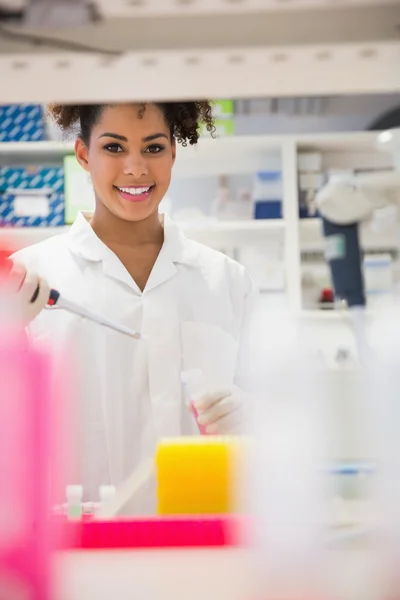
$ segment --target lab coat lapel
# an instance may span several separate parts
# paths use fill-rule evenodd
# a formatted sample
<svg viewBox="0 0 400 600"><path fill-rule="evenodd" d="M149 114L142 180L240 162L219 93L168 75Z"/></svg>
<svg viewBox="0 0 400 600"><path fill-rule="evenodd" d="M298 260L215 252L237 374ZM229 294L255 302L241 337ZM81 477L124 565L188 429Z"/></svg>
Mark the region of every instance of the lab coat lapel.
<svg viewBox="0 0 400 600"><path fill-rule="evenodd" d="M178 273L177 264L186 264L191 265L196 264L196 259L197 253L195 252L191 241L186 238L177 225L170 220L166 215L161 215L161 220L164 227L164 243L150 276L144 292L149 292L169 280Z"/></svg>
<svg viewBox="0 0 400 600"><path fill-rule="evenodd" d="M176 275L177 271L177 268L174 262L168 245L164 243L151 272L145 288L145 293L149 292L167 281Z"/></svg>

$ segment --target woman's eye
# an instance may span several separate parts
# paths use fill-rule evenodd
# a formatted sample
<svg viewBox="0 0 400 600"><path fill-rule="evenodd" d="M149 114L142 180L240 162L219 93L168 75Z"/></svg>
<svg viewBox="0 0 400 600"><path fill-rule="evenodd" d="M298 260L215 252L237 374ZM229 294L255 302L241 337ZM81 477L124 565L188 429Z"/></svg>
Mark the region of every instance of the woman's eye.
<svg viewBox="0 0 400 600"><path fill-rule="evenodd" d="M107 151L113 153L117 153L122 151L122 149L120 145L116 143L111 143L113 144L109 144L104 147Z"/></svg>
<svg viewBox="0 0 400 600"><path fill-rule="evenodd" d="M156 154L164 150L164 146L158 144L154 144L146 148L146 152L149 153Z"/></svg>

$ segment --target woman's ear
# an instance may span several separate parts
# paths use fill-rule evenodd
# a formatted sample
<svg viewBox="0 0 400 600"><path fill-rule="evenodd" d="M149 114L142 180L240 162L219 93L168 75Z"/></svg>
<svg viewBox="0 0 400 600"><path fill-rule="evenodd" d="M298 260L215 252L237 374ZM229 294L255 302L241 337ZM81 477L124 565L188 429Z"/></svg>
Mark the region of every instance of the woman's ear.
<svg viewBox="0 0 400 600"><path fill-rule="evenodd" d="M76 140L74 150L75 148L75 154L78 162L82 167L84 169L89 172L88 155L88 150L82 139L79 136Z"/></svg>

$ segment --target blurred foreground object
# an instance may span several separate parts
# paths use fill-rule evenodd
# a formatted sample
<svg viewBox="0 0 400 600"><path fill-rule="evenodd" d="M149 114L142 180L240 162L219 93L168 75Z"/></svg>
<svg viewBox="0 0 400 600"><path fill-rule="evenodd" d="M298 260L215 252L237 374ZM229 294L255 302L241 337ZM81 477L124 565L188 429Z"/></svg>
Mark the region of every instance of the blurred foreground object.
<svg viewBox="0 0 400 600"><path fill-rule="evenodd" d="M255 411L255 439L252 482L255 523L254 539L260 589L264 591L263 600L284 600L317 599L322 600L333 596L326 579L327 560L325 546L327 531L327 509L328 503L323 472L327 457L326 442L329 437L328 420L326 416L326 391L329 383L321 364L307 351L303 334L295 318L274 316L258 327L257 332L259 364L254 376L254 384L258 389ZM267 343L266 339L278 341L274 344Z"/></svg>
<svg viewBox="0 0 400 600"><path fill-rule="evenodd" d="M156 456L158 488L158 513L165 515L178 515L189 514L194 515L209 514L213 515L234 513L235 509L235 480L237 476L237 454L243 444L239 439L228 437L201 436L189 438L166 439L159 443Z"/></svg>
<svg viewBox="0 0 400 600"><path fill-rule="evenodd" d="M399 393L400 385L400 307L385 311L376 321L373 334L374 344L368 365L369 369L366 378L369 392L366 396L368 401L370 443L377 461L377 474L373 480L372 495L374 503L374 514L377 521L379 537L379 544L376 549L381 577L381 598L386 600L400 597L400 575L399 571L400 557L400 444L399 439L400 405Z"/></svg>
<svg viewBox="0 0 400 600"><path fill-rule="evenodd" d="M9 266L5 261L9 252L1 250L0 255L0 491L0 598L9 599L51 600L51 554L53 539L50 519L51 487L58 484L52 477L50 456L54 466L58 467L56 457L56 423L54 419L52 398L54 391L51 373L50 357L34 349L24 331L20 308L15 301L15 294L9 287Z"/></svg>

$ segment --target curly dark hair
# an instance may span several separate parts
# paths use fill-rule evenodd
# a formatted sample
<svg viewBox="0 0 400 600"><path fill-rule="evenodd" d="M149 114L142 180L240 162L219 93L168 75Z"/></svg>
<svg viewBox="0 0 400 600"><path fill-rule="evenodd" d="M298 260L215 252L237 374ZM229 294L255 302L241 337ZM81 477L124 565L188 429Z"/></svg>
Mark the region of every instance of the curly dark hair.
<svg viewBox="0 0 400 600"><path fill-rule="evenodd" d="M200 126L204 125L207 131L213 136L215 131L212 102L204 101L154 103L163 113L171 132L171 136L184 146L197 144L200 136ZM65 133L78 128L78 135L88 147L92 128L98 121L107 105L66 105L53 103L48 108L49 115ZM146 108L146 103L142 103L139 113L140 119Z"/></svg>

